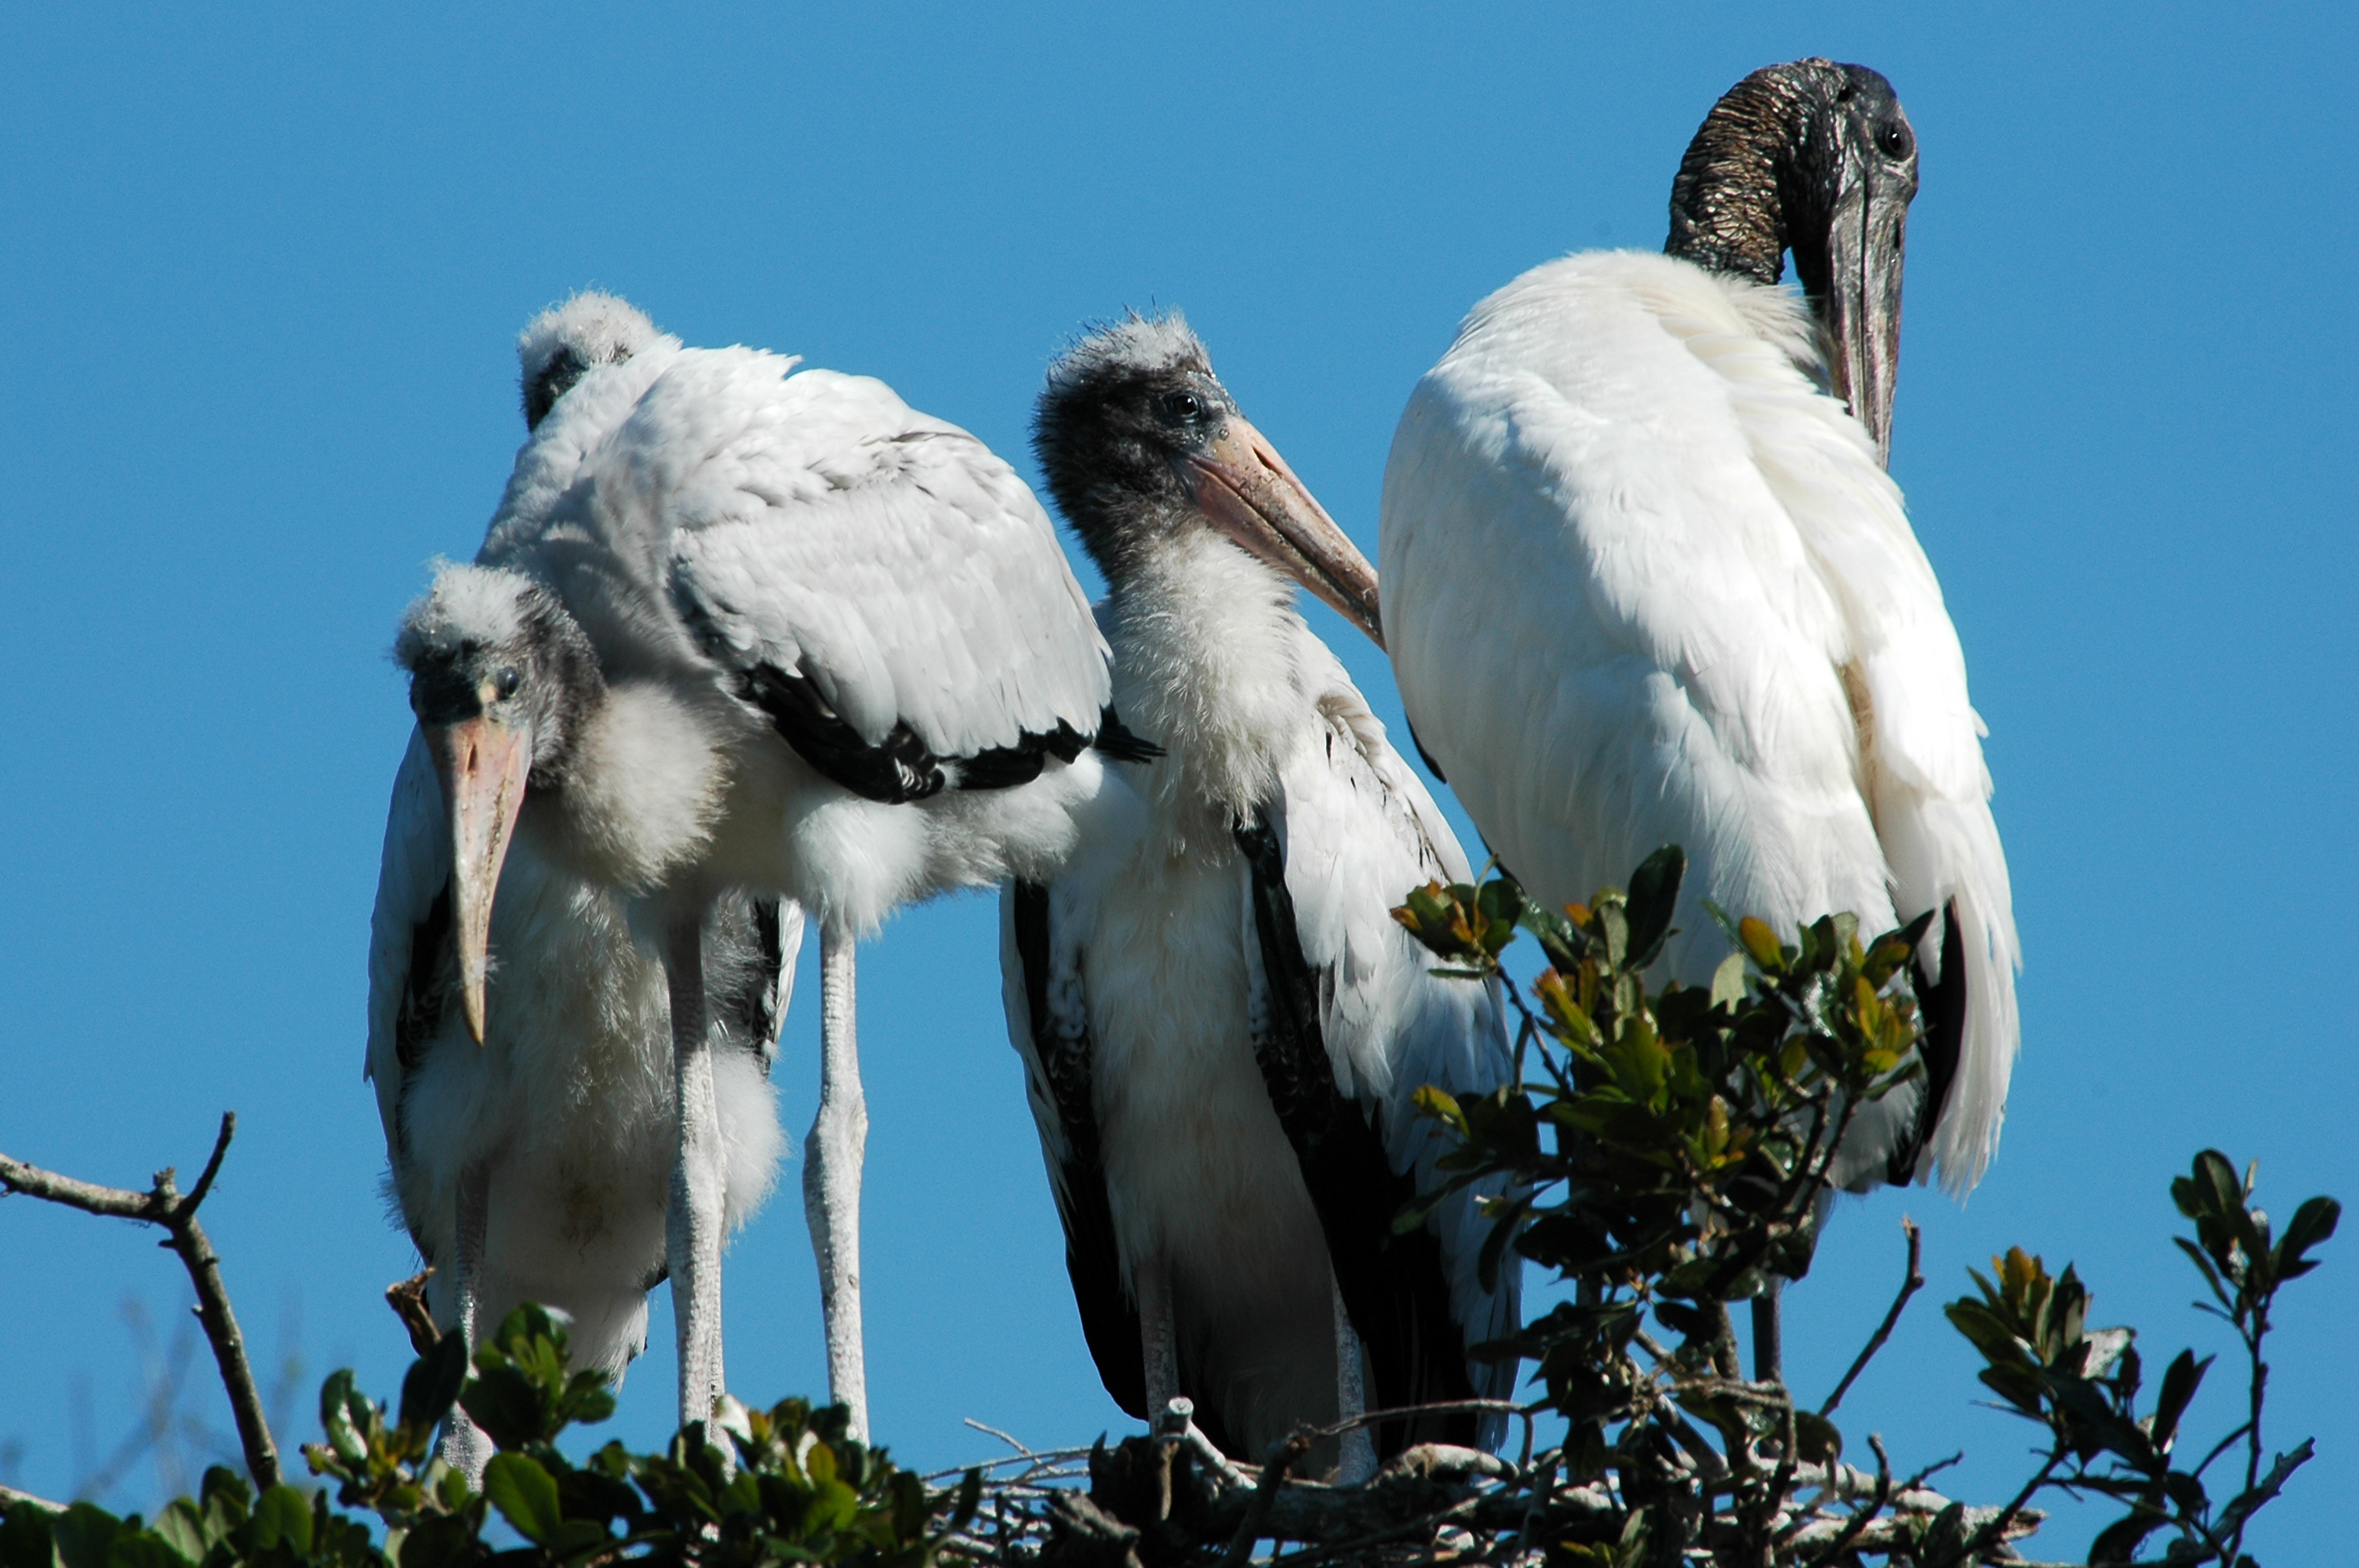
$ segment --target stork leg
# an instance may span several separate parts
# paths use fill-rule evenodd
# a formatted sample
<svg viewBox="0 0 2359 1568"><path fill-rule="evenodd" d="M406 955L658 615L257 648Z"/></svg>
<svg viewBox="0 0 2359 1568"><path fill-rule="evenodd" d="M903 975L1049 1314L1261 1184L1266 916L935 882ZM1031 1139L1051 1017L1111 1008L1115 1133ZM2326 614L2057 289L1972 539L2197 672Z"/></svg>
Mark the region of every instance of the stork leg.
<svg viewBox="0 0 2359 1568"><path fill-rule="evenodd" d="M1364 1414L1366 1407L1361 1343L1350 1318L1344 1299L1331 1270L1331 1293L1337 1370L1337 1422L1344 1422ZM1347 1485L1363 1483L1375 1473L1376 1460L1374 1433L1364 1424L1346 1431L1341 1437L1337 1482Z"/></svg>
<svg viewBox="0 0 2359 1568"><path fill-rule="evenodd" d="M1754 1345L1754 1377L1756 1381L1770 1382L1782 1381L1782 1357L1780 1295L1783 1281L1774 1275L1767 1275L1764 1291L1752 1301L1752 1326Z"/></svg>
<svg viewBox="0 0 2359 1568"><path fill-rule="evenodd" d="M707 1022L700 914L678 921L669 936L667 961L674 1052L677 1150L667 1217L667 1256L673 1293L679 1376L679 1420L682 1426L709 1421L721 1392L721 1262L724 1177Z"/></svg>
<svg viewBox="0 0 2359 1568"><path fill-rule="evenodd" d="M478 1342L478 1306L481 1294L483 1261L487 1228L490 1162L479 1160L463 1167L459 1181L455 1250L456 1322L451 1331L460 1334L471 1352ZM454 1404L445 1420L440 1447L442 1459L480 1488L484 1467L494 1450L488 1439L463 1409Z"/></svg>
<svg viewBox="0 0 2359 1568"><path fill-rule="evenodd" d="M858 1061L855 1011L853 938L821 925L821 1081L818 1112L805 1145L804 1193L807 1217L820 1276L832 1399L851 1410L850 1435L864 1444L868 1436L860 1277L859 1202L867 1119Z"/></svg>
<svg viewBox="0 0 2359 1568"><path fill-rule="evenodd" d="M1171 1400L1180 1396L1172 1296L1168 1268L1160 1258L1141 1262L1134 1271L1133 1287L1139 1315L1147 1420L1151 1427L1160 1420Z"/></svg>

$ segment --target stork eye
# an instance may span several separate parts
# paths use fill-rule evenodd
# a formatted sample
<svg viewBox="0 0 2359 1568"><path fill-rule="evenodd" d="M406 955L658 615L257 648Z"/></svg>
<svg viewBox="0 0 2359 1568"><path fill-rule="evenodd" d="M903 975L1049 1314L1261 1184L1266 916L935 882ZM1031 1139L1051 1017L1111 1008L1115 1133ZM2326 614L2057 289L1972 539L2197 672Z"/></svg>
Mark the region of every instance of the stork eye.
<svg viewBox="0 0 2359 1568"><path fill-rule="evenodd" d="M1202 402L1197 395L1190 391L1182 390L1169 394L1161 400L1163 411L1171 418L1184 422L1191 422L1201 417L1203 411Z"/></svg>
<svg viewBox="0 0 2359 1568"><path fill-rule="evenodd" d="M1877 130L1875 139L1877 146L1886 157L1897 159L1905 157L1909 150L1910 139L1906 127L1896 122L1887 124Z"/></svg>
<svg viewBox="0 0 2359 1568"><path fill-rule="evenodd" d="M499 697L504 699L513 697L521 685L521 673L513 666L502 666L493 675L493 684Z"/></svg>

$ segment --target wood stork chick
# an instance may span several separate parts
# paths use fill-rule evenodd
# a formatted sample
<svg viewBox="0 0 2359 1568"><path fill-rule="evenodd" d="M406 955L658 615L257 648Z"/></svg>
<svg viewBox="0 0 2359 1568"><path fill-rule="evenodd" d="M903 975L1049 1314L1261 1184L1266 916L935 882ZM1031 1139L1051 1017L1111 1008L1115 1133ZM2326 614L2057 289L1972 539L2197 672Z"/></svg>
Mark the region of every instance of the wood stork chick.
<svg viewBox="0 0 2359 1568"><path fill-rule="evenodd" d="M722 1388L718 1277L724 1165L705 1029L714 990L705 936L716 907L741 893L791 899L821 921L822 976L821 1102L807 1148L805 1195L821 1274L832 1390L867 1433L859 1303L857 1203L866 1120L853 1033L853 945L899 904L945 889L1054 872L1104 782L1099 753L1152 755L1111 717L1105 648L1039 504L1012 470L967 432L911 410L878 381L818 370L754 349L690 350L611 296L581 295L527 331L527 385L547 384L548 414L521 454L467 589L493 600L479 615L549 624L554 660L476 672L465 637L411 669L421 703L450 687L482 708L481 732L452 751L454 820L483 824L461 853L461 887L495 887L511 824L587 880L617 894L662 954L669 994L679 1132L668 1237L680 1343L683 1422L707 1418ZM602 682L600 741L555 790L534 787L542 720L579 711ZM456 899L464 972L481 972L480 925L465 891Z"/></svg>
<svg viewBox="0 0 2359 1568"><path fill-rule="evenodd" d="M1035 446L1052 493L1110 586L1098 615L1115 653L1115 703L1166 754L1136 774L1137 803L1127 821L1106 813L1061 877L1019 881L1003 901L1003 961L1011 1038L1023 1058L1086 1336L1109 1392L1135 1415L1186 1392L1215 1443L1256 1459L1296 1425L1378 1409L1508 1391L1513 1365L1470 1363L1468 1349L1515 1326L1519 1280L1513 1260L1486 1285L1476 1264L1486 1226L1462 1193L1421 1229L1396 1238L1391 1219L1432 1173L1440 1147L1409 1099L1422 1084L1479 1094L1512 1072L1495 994L1442 979L1387 913L1415 885L1470 874L1453 835L1338 662L1293 606L1298 583L1379 638L1375 573L1215 378L1201 341L1178 317L1130 320L1089 337L1054 364L1038 407ZM1469 1444L1484 1423L1467 1414L1385 1423L1376 1447L1441 1438ZM1330 1458L1356 1478L1373 1459L1364 1437Z"/></svg>
<svg viewBox="0 0 2359 1568"><path fill-rule="evenodd" d="M527 1299L566 1314L575 1364L620 1374L646 1346L647 1292L667 1274L667 1210L678 1156L672 1034L662 961L631 930L625 899L564 853L544 808L510 813L526 781L541 795L562 790L606 766L629 717L610 704L592 654L546 589L510 574L451 567L405 619L396 655L410 671L418 724L394 784L372 930L367 1075L375 1083L389 1154L389 1193L432 1275L428 1300L439 1325L469 1338ZM802 935L802 913L794 903L734 894L716 904L708 933L713 995L711 1044L724 1232L742 1227L771 1190L782 1143L767 1073ZM523 738L494 775L513 787L505 800L465 787L503 729ZM531 426L548 412L557 378L528 340L524 398ZM457 1411L445 1447L453 1463L478 1476L489 1447ZM580 352L612 361L617 351L594 331L576 331ZM497 900L481 868L494 859Z"/></svg>

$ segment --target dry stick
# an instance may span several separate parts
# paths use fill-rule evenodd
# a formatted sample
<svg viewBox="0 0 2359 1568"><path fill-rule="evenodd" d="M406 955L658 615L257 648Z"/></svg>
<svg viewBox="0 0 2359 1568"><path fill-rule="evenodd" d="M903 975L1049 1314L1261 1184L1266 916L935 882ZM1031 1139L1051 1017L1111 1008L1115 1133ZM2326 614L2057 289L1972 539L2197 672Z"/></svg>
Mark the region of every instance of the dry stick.
<svg viewBox="0 0 2359 1568"><path fill-rule="evenodd" d="M1869 1441L1877 1459L1878 1470L1876 1488L1866 1508L1855 1510L1851 1519L1828 1547L1811 1561L1810 1568L1831 1568L1859 1538L1882 1512L1892 1494L1892 1479L1887 1453L1879 1434L1871 1433ZM1911 1227L1912 1243L1915 1229Z"/></svg>
<svg viewBox="0 0 2359 1568"><path fill-rule="evenodd" d="M212 1346L239 1433L249 1474L258 1490L281 1484L280 1462L266 1423L263 1403L220 1271L220 1261L196 1217L217 1174L236 1127L235 1112L224 1112L216 1143L199 1180L185 1195L177 1191L172 1166L155 1173L151 1190L145 1194L83 1182L0 1155L0 1194L18 1193L97 1215L160 1225L168 1234L165 1246L179 1255L198 1295L197 1315Z"/></svg>
<svg viewBox="0 0 2359 1568"><path fill-rule="evenodd" d="M1223 1557L1222 1568L1242 1568L1249 1561L1254 1544L1267 1525L1290 1468L1307 1454L1318 1435L1310 1429L1299 1427L1279 1447L1266 1465L1245 1514Z"/></svg>
<svg viewBox="0 0 2359 1568"><path fill-rule="evenodd" d="M0 1509L24 1507L36 1511L53 1515L66 1513L67 1506L0 1484Z"/></svg>
<svg viewBox="0 0 2359 1568"><path fill-rule="evenodd" d="M1919 1228L1906 1216L1901 1222L1907 1239L1907 1269L1903 1284L1885 1318L1818 1413L1822 1417L1830 1416L1871 1359L1886 1344L1908 1301L1927 1283L1920 1269L1921 1240Z"/></svg>

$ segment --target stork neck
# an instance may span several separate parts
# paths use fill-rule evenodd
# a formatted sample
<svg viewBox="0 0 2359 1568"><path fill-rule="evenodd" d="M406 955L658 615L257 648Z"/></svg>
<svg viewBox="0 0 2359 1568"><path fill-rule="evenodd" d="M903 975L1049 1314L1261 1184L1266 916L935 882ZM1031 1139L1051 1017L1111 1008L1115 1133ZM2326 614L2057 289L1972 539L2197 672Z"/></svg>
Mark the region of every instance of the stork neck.
<svg viewBox="0 0 2359 1568"><path fill-rule="evenodd" d="M1741 275L1771 286L1782 277L1784 252L1796 242L1795 225L1805 221L1806 196L1799 170L1800 154L1807 142L1810 96L1785 68L1769 68L1748 76L1717 103L1688 146L1673 185L1666 253L1717 273Z"/></svg>
<svg viewBox="0 0 2359 1568"><path fill-rule="evenodd" d="M1277 770L1297 728L1315 715L1303 692L1299 643L1309 633L1294 604L1293 582L1207 529L1182 529L1135 557L1109 597L1106 632L1114 651L1114 703L1130 728L1156 738L1167 754L1153 764L1151 799L1184 832L1201 827L1225 840L1232 820L1275 795Z"/></svg>

